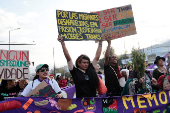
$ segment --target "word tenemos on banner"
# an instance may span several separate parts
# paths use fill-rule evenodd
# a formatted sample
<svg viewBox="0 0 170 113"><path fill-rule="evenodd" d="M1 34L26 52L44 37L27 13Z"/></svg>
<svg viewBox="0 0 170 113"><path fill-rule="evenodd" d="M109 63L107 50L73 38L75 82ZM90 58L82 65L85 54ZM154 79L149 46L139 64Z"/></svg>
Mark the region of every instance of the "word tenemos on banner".
<svg viewBox="0 0 170 113"><path fill-rule="evenodd" d="M112 39L114 39L127 36L131 35L136 34L136 30L135 23L134 19L131 5L127 5L125 6L114 8L109 9L101 11L95 12L93 13L97 13L99 17L100 26L105 38L108 36L112 37Z"/></svg>
<svg viewBox="0 0 170 113"><path fill-rule="evenodd" d="M28 79L30 74L29 73L29 62L28 64L29 58L29 51L23 51L7 50L0 50L0 79Z"/></svg>
<svg viewBox="0 0 170 113"><path fill-rule="evenodd" d="M101 40L101 36L102 32L100 28L100 24L99 22L98 15L93 13L89 13L75 12L65 11L57 10L56 13L58 29L59 35L64 38L62 39L65 41L71 41L88 40Z"/></svg>

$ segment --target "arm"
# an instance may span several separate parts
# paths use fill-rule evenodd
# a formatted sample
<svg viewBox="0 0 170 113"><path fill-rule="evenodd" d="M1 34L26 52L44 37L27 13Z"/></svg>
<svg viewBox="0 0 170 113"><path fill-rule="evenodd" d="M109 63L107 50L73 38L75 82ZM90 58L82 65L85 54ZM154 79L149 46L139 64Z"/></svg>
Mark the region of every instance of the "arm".
<svg viewBox="0 0 170 113"><path fill-rule="evenodd" d="M96 54L94 60L97 61L99 60L101 54L102 48L102 41L99 41L99 45L97 49Z"/></svg>
<svg viewBox="0 0 170 113"><path fill-rule="evenodd" d="M54 90L57 94L54 96L57 98L62 98L63 97L60 87L59 87L57 82L56 81L52 79L53 83L52 81L52 86Z"/></svg>
<svg viewBox="0 0 170 113"><path fill-rule="evenodd" d="M63 52L68 63L70 61L71 59L71 58L65 45L65 42L61 40L63 40L63 39L59 34L58 36L58 40L61 44L62 46Z"/></svg>
<svg viewBox="0 0 170 113"><path fill-rule="evenodd" d="M59 85L61 88L62 84L62 80L59 81Z"/></svg>
<svg viewBox="0 0 170 113"><path fill-rule="evenodd" d="M156 70L153 70L152 77L153 75L153 79L154 77L157 81L159 79L157 73L158 75L158 69L154 69Z"/></svg>
<svg viewBox="0 0 170 113"><path fill-rule="evenodd" d="M106 41L108 42L108 46L106 51L105 54L105 63L104 64L105 66L108 65L109 59L110 50L111 40L109 39Z"/></svg>

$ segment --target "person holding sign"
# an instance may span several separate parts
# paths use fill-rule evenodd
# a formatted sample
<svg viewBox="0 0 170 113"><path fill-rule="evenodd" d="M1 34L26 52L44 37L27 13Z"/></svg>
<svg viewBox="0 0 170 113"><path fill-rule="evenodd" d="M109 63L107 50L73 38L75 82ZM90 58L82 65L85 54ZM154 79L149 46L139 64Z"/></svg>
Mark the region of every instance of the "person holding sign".
<svg viewBox="0 0 170 113"><path fill-rule="evenodd" d="M96 90L99 84L99 79L97 75L94 67L96 67L98 61L101 53L102 47L102 41L99 42L99 45L97 50L96 55L91 64L88 56L84 55L80 55L77 59L75 65L76 63L76 67L74 66L71 58L66 47L62 37L59 34L58 36L58 41L61 42L62 47L64 55L65 55L68 65L68 67L73 78L73 80L75 84L76 92L76 96L77 98L86 97L96 97Z"/></svg>
<svg viewBox="0 0 170 113"><path fill-rule="evenodd" d="M104 72L105 76L105 84L108 90L106 93L106 96L120 96L121 94L121 88L119 83L119 79L123 77L121 76L120 71L120 67L118 65L118 61L116 56L114 55L109 56L110 54L110 53L111 37L107 37L108 46L105 54Z"/></svg>
<svg viewBox="0 0 170 113"><path fill-rule="evenodd" d="M23 87L25 80L20 80L18 84L15 83L15 80L2 80L0 88L0 101L4 101L5 100L12 97L17 97L19 92Z"/></svg>
<svg viewBox="0 0 170 113"><path fill-rule="evenodd" d="M34 81L29 82L29 83L25 88L23 92L22 91L21 96L26 96L34 89L43 81L44 81L48 84L51 85L55 92L56 93L57 93L56 97L59 98L63 97L61 93L61 91L60 87L59 87L57 82L53 79L50 79L48 78L49 74L48 76L49 66L46 64L41 64L37 66L35 70L36 71L36 75L33 80Z"/></svg>

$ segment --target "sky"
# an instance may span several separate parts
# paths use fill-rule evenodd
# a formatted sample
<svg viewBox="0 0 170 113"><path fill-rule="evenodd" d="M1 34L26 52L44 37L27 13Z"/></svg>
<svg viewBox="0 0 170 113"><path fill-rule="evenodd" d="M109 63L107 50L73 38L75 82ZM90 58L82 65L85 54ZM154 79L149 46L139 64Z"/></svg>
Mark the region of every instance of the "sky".
<svg viewBox="0 0 170 113"><path fill-rule="evenodd" d="M10 32L10 37L11 43L16 43L37 44L35 45L10 45L11 50L29 50L29 60L36 64L30 66L30 73L34 73L35 69L38 64L48 64L51 70L54 68L54 60L55 62L55 67L61 67L67 65L67 63L62 50L61 45L57 40L58 36L57 24L56 17L56 10L74 11L81 12L90 12L99 11L112 8L131 4L137 32L137 34L117 39L112 41L111 46L114 48L117 55L120 55L127 51L130 53L133 47L138 48L140 45L140 48L144 48L155 44L159 44L165 42L170 39L170 25L169 4L170 4L169 0L162 0L160 1L152 0L105 0L68 0L0 0L0 44L4 44L9 43L9 31L17 28L21 28ZM98 45L98 44L93 41L66 41L66 46L74 63L76 59L80 54L85 54L89 56L91 60L94 58ZM0 45L0 49L7 50L9 49L9 45ZM106 49L108 43L104 40L102 52ZM103 59L103 54L99 57ZM54 49L54 58L53 55L53 47Z"/></svg>

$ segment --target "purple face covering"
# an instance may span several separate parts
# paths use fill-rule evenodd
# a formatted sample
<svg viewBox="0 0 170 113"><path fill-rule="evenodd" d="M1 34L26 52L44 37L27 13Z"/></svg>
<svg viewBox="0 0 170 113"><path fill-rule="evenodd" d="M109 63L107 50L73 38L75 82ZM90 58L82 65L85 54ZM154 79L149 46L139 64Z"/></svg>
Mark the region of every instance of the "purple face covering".
<svg viewBox="0 0 170 113"><path fill-rule="evenodd" d="M47 78L45 79L44 80L47 84L49 84L49 79ZM41 83L43 80L41 80L38 78L38 79Z"/></svg>

